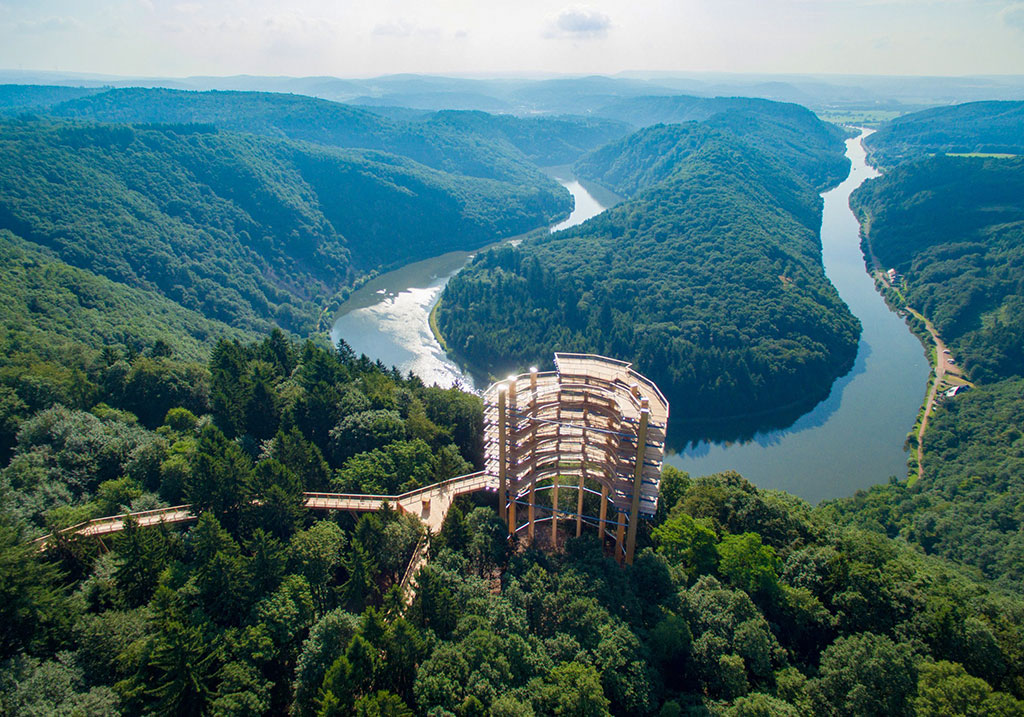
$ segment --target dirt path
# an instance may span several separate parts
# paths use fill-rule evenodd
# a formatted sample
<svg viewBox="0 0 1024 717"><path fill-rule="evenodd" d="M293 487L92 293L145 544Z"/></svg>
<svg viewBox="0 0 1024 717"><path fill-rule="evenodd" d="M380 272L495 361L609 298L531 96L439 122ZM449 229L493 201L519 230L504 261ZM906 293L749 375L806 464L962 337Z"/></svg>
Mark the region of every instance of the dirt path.
<svg viewBox="0 0 1024 717"><path fill-rule="evenodd" d="M917 436L917 474L919 478L923 473L923 441L929 418L934 409L938 392L945 389L945 384L950 383L972 385L963 378L961 370L955 363L938 333L930 320L911 307L905 306L906 311L922 321L931 336L935 346L934 379L925 401L923 414Z"/></svg>

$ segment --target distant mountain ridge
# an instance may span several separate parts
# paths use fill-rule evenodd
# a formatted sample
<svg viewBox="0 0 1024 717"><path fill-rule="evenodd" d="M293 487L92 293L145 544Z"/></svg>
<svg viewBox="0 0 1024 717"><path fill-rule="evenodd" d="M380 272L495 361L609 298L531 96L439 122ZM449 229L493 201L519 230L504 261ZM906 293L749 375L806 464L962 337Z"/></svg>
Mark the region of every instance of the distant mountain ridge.
<svg viewBox="0 0 1024 717"><path fill-rule="evenodd" d="M908 112L928 107L991 99L1024 100L1024 75L957 77L904 77L900 76L646 72L625 72L610 76L582 76L562 75L534 77L496 76L448 76L405 74L364 78L256 76L243 75L219 77L201 76L179 78L127 77L73 73L0 70L0 82L98 87L160 87L185 90L226 90L293 93L353 104L384 107L408 107L423 110L465 109L528 115L536 113L594 114L602 107L624 97L688 95L703 97L757 97L769 100L800 103L816 111L845 110Z"/></svg>
<svg viewBox="0 0 1024 717"><path fill-rule="evenodd" d="M552 182L533 165L565 164L612 139L628 134L630 128L623 123L595 118L527 118L449 111L423 115L414 122L310 96L265 92L205 91L135 88L93 90L0 85L0 113L15 114L26 109L56 117L118 123L208 123L227 130L313 142L329 146L381 150L405 156L427 166L447 172L500 181L533 182L541 186Z"/></svg>

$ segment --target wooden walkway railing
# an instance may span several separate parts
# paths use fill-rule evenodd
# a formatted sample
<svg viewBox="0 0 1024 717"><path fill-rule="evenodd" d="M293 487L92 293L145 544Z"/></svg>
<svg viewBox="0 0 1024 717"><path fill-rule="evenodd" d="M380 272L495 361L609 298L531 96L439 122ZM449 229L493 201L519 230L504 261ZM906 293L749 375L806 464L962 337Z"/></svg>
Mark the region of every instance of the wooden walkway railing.
<svg viewBox="0 0 1024 717"><path fill-rule="evenodd" d="M304 492L306 508L312 510L339 510L353 512L374 512L382 509L385 503L402 512L414 514L422 520L431 532L439 530L453 499L459 495L495 488L497 484L482 471L452 478L395 496L381 495ZM61 530L60 534L76 534L86 536L99 536L122 531L129 515L141 527L190 522L197 519L189 504L172 507L107 516L80 523ZM38 538L34 542L45 548L53 534Z"/></svg>

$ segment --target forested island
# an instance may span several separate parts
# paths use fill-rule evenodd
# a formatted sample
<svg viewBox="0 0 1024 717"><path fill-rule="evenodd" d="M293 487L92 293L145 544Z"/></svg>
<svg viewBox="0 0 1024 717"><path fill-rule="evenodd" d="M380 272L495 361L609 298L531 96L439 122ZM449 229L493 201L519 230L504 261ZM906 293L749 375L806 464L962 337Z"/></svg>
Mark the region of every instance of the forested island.
<svg viewBox="0 0 1024 717"><path fill-rule="evenodd" d="M819 190L842 178L849 165L843 154L843 132L822 123L805 110L768 103L724 101L720 111L705 121L653 126L587 155L576 164L577 173L630 199L576 228L525 240L520 246L485 252L447 285L437 312L437 323L449 347L472 366L497 376L522 365L545 364L554 350L593 352L629 359L663 388L677 417L693 421L765 414L796 404L808 407L827 394L835 378L851 368L860 327L826 278L821 265ZM689 429L677 420L675 440Z"/></svg>
<svg viewBox="0 0 1024 717"><path fill-rule="evenodd" d="M729 715L1024 715L1024 615L1018 502L1022 375L1020 310L1021 161L919 156L864 187L854 200L871 252L904 275L907 299L932 317L978 387L944 404L926 434L925 473L911 489L899 482L816 508L786 493L761 490L734 473L697 477L666 467L657 515L641 529L635 565L617 566L588 531L548 552L507 537L490 494L459 498L430 547L410 605L403 602L402 579L425 533L420 520L392 509L357 516L304 509L304 490L393 494L481 467L483 404L475 394L431 386L326 340L314 329L329 297L384 266L544 224L568 209L558 185L534 182L542 159L579 159L578 172L629 197L623 205L576 229L481 255L441 304L452 320L477 301L481 325L503 315L540 347L636 350L665 362L650 373L689 387L706 403L672 405L722 414L741 385L762 400L784 398L784 382L825 389L851 359L859 327L821 272L818 192L845 174L840 131L796 107L727 99L717 112L627 134L622 124L588 118L520 119L471 113L392 112L390 118L317 100L315 139L286 123L302 98L159 93L149 105L132 92L0 86L0 299L4 306L0 366L0 713L22 715ZM352 117L391 131L441 133L485 162L475 169L438 166L394 152L402 145L337 147ZM103 539L59 531L93 518L186 503L200 515L191 525L128 528ZM714 102L639 97L631 120L643 125L655 112L705 112ZM496 330L487 339L528 361L527 352ZM700 349L692 375L670 365ZM488 142L503 143L488 167ZM373 219L396 208L389 227ZM31 540L55 533L46 550Z"/></svg>

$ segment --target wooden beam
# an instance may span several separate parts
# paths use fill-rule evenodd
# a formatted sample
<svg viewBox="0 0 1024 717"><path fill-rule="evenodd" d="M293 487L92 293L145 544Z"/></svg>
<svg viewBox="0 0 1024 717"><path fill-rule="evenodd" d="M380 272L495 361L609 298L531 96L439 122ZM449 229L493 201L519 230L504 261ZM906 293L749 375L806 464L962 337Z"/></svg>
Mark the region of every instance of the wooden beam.
<svg viewBox="0 0 1024 717"><path fill-rule="evenodd" d="M553 479L552 496L552 526L551 531L552 549L557 548L558 503L559 483L559 476L555 475Z"/></svg>
<svg viewBox="0 0 1024 717"><path fill-rule="evenodd" d="M650 412L648 408L643 407L640 414L640 423L637 436L637 449L632 498L628 530L625 561L630 566L633 562L639 516L639 507L645 456L648 424Z"/></svg>
<svg viewBox="0 0 1024 717"><path fill-rule="evenodd" d="M607 521L607 517L608 495L609 493L607 485L602 484L601 503L599 517L599 534L601 542L603 548L605 544L605 533Z"/></svg>
<svg viewBox="0 0 1024 717"><path fill-rule="evenodd" d="M579 478L576 515L576 529L575 533L576 537L580 537L582 530L582 518L584 494L584 476L581 474Z"/></svg>
<svg viewBox="0 0 1024 717"><path fill-rule="evenodd" d="M507 459L507 450L506 397L507 391L506 386L502 385L498 389L498 425L499 459L498 463L499 483L499 495L498 502L499 518L503 521L507 521L506 509L508 494L506 473Z"/></svg>
<svg viewBox="0 0 1024 717"><path fill-rule="evenodd" d="M621 512L617 512L617 522L615 546L615 561L621 564L623 560L623 542L625 529L624 518L624 514Z"/></svg>

